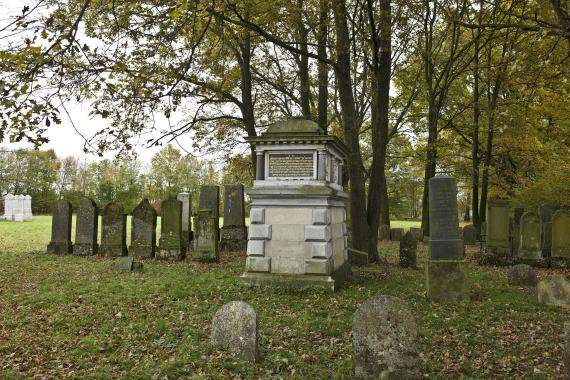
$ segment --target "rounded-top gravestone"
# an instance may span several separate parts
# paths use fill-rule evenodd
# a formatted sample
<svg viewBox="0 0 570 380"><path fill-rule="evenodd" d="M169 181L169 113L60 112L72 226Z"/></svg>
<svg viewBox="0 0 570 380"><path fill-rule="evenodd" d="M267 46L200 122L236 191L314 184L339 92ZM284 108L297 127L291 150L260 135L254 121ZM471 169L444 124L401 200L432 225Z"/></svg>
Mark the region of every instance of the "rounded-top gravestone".
<svg viewBox="0 0 570 380"><path fill-rule="evenodd" d="M216 313L213 319L212 323L211 344L216 347L220 347L228 350L241 358L250 362L255 362L257 358L257 339L258 335L257 328L257 316L255 310L248 304L242 301L232 301L222 306Z"/></svg>

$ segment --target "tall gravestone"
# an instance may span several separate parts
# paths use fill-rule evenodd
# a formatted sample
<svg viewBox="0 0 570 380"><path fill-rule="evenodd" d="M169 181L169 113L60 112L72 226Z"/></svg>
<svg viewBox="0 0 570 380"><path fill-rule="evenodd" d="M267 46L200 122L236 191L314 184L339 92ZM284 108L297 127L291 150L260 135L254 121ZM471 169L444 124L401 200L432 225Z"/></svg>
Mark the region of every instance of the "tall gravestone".
<svg viewBox="0 0 570 380"><path fill-rule="evenodd" d="M13 206L13 195L9 193L4 196L4 219L7 220L13 220L13 214L12 210Z"/></svg>
<svg viewBox="0 0 570 380"><path fill-rule="evenodd" d="M137 205L132 214L131 227L131 244L129 248L129 255L134 257L143 258L154 258L156 250L156 238L157 216L156 211L146 198Z"/></svg>
<svg viewBox="0 0 570 380"><path fill-rule="evenodd" d="M472 224L468 225L466 225L463 229L463 240L465 245L475 245L476 243L476 227Z"/></svg>
<svg viewBox="0 0 570 380"><path fill-rule="evenodd" d="M220 193L219 186L209 185L205 185L200 187L199 209L208 209L212 211L212 215L216 220L216 237L219 242L220 236L219 219L220 215L219 211L220 197Z"/></svg>
<svg viewBox="0 0 570 380"><path fill-rule="evenodd" d="M551 254L553 266L559 266L570 267L570 211L563 209L555 212L552 219L552 245Z"/></svg>
<svg viewBox="0 0 570 380"><path fill-rule="evenodd" d="M246 249L247 241L247 233L245 225L244 189L243 185L226 185L224 188L224 219L223 226L221 230L221 236L220 249L226 251L242 251Z"/></svg>
<svg viewBox="0 0 570 380"><path fill-rule="evenodd" d="M405 268L416 268L417 256L416 257L417 243L417 239L413 235L411 231L408 231L402 238L400 241L399 254L399 263L400 267Z"/></svg>
<svg viewBox="0 0 570 380"><path fill-rule="evenodd" d="M159 241L158 251L156 255L156 259L181 261L179 260L184 260L186 251L182 239L182 203L176 199L171 198L162 202L161 207L162 212L161 219L161 235Z"/></svg>
<svg viewBox="0 0 570 380"><path fill-rule="evenodd" d="M52 207L52 225L51 240L47 247L47 252L55 254L71 254L73 251L73 246L71 242L72 214L72 207L71 203L65 200L57 200Z"/></svg>
<svg viewBox="0 0 570 380"><path fill-rule="evenodd" d="M29 195L25 195L24 198L24 220L28 221L33 219L32 206L32 197Z"/></svg>
<svg viewBox="0 0 570 380"><path fill-rule="evenodd" d="M127 256L128 252L126 242L126 221L127 217L122 206L114 202L110 202L104 208L102 216L102 228L101 239L100 254L104 256L114 257Z"/></svg>
<svg viewBox="0 0 570 380"><path fill-rule="evenodd" d="M511 247L512 257L518 257L518 251L520 244L520 221L524 212L524 208L514 208L512 218L510 218L510 231Z"/></svg>
<svg viewBox="0 0 570 380"><path fill-rule="evenodd" d="M541 228L539 216L534 212L525 212L521 218L520 223L520 233L518 255L519 259L530 260L539 260L542 258L541 249Z"/></svg>
<svg viewBox="0 0 570 380"><path fill-rule="evenodd" d="M195 234L194 245L192 255L192 260L207 262L215 262L219 261L219 252L216 227L217 228L216 218L213 215L212 211L208 209L200 209L194 218Z"/></svg>
<svg viewBox="0 0 570 380"><path fill-rule="evenodd" d="M22 195L16 195L14 199L14 204L12 212L13 212L13 219L14 221L23 222L25 218L24 217L24 196Z"/></svg>
<svg viewBox="0 0 570 380"><path fill-rule="evenodd" d="M538 207L538 215L540 219L541 229L541 241L542 257L548 257L550 256L552 240L552 219L555 209L552 205L548 204L543 204Z"/></svg>
<svg viewBox="0 0 570 380"><path fill-rule="evenodd" d="M182 237L183 243L188 251L190 244L193 238L192 225L192 210L191 193L184 192L177 195L177 199L182 203Z"/></svg>
<svg viewBox="0 0 570 380"><path fill-rule="evenodd" d="M500 255L507 255L509 252L509 200L493 199L488 201L487 211L486 234L486 248L490 253Z"/></svg>
<svg viewBox="0 0 570 380"><path fill-rule="evenodd" d="M429 259L427 267L427 295L430 300L436 302L458 302L468 298L468 282L465 264L463 257L463 243L458 230L457 189L457 184L454 178L446 176L437 176L429 179L429 200L430 222Z"/></svg>
<svg viewBox="0 0 570 380"><path fill-rule="evenodd" d="M88 256L98 254L98 246L97 242L98 234L98 208L96 204L92 199L86 198L82 198L79 202L76 214L76 218L75 241L73 249L73 254L80 256Z"/></svg>

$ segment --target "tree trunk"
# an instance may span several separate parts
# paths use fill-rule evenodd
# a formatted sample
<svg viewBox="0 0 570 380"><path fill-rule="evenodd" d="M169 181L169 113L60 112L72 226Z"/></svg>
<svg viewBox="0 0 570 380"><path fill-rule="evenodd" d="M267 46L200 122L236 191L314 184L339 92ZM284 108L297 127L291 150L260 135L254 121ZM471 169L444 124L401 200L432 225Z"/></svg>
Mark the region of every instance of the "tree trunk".
<svg viewBox="0 0 570 380"><path fill-rule="evenodd" d="M251 60L251 50L250 33L248 30L245 34L243 43L240 47L241 63L240 67L241 85L241 110L245 129L248 137L256 137L254 110L252 91ZM251 157L253 177L255 179L256 167L256 156L253 147L251 150Z"/></svg>
<svg viewBox="0 0 570 380"><path fill-rule="evenodd" d="M478 45L479 33L474 46L474 86L473 91L474 113L474 120L472 138L472 185L471 194L472 192L471 206L473 211L472 222L475 227L477 237L479 237L481 232L481 228L478 209L479 205L479 169L480 165L479 152L479 119L480 115L479 98L479 43Z"/></svg>
<svg viewBox="0 0 570 380"><path fill-rule="evenodd" d="M426 158L424 170L424 185L422 201L422 228L425 236L429 236L430 232L429 225L429 179L435 176L436 171L437 149L436 145L437 141L437 124L438 112L434 104L435 102L435 97L430 96L428 108L428 144L426 154Z"/></svg>
<svg viewBox="0 0 570 380"><path fill-rule="evenodd" d="M484 164L483 169L481 189L481 196L479 214L481 223L486 221L486 206L488 194L489 170L491 161L492 153L493 130L491 125L489 125L487 136L487 140L485 156Z"/></svg>
<svg viewBox="0 0 570 380"><path fill-rule="evenodd" d="M327 57L327 44L329 4L327 0L320 0L319 5L319 20L317 53L320 60L318 63L318 86L319 90L318 95L318 125L326 134L328 127L328 65L324 62Z"/></svg>
<svg viewBox="0 0 570 380"><path fill-rule="evenodd" d="M299 38L299 49L302 53L300 54L298 63L299 67L300 89L300 99L302 115L304 119L311 120L310 91L309 67L308 46L307 44L308 40L308 32L303 19L303 10L304 0L297 0L298 12L297 22L298 21L297 27Z"/></svg>

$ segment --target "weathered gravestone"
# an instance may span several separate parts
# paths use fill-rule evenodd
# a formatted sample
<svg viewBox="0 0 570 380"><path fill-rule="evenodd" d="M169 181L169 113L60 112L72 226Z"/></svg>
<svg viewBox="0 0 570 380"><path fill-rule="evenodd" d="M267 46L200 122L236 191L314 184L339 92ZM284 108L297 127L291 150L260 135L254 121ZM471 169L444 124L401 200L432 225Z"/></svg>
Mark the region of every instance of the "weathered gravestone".
<svg viewBox="0 0 570 380"><path fill-rule="evenodd" d="M185 257L185 249L182 240L182 203L176 199L170 198L162 202L161 207L162 212L161 219L161 235L159 241L158 251L156 255L156 259L171 260L183 260Z"/></svg>
<svg viewBox="0 0 570 380"><path fill-rule="evenodd" d="M556 275L544 280L540 281L537 286L538 303L544 304L569 307L570 305L570 283L567 278L560 275Z"/></svg>
<svg viewBox="0 0 570 380"><path fill-rule="evenodd" d="M25 195L24 198L23 211L24 209L24 220L31 220L33 219L32 206L32 197L28 195Z"/></svg>
<svg viewBox="0 0 570 380"><path fill-rule="evenodd" d="M120 204L113 202L109 202L103 210L102 218L100 255L114 257L126 256L128 253L126 242L126 221L127 217L122 206Z"/></svg>
<svg viewBox="0 0 570 380"><path fill-rule="evenodd" d="M404 234L404 229L402 228L392 228L390 232L390 239L393 241L400 241L402 238Z"/></svg>
<svg viewBox="0 0 570 380"><path fill-rule="evenodd" d="M24 220L24 196L22 195L16 195L14 198L13 208L12 211L13 215L13 219L14 221L23 222Z"/></svg>
<svg viewBox="0 0 570 380"><path fill-rule="evenodd" d="M47 253L62 254L71 254L73 251L73 247L71 241L72 215L72 207L71 203L65 200L57 200L52 207L52 225L51 240L47 248Z"/></svg>
<svg viewBox="0 0 570 380"><path fill-rule="evenodd" d="M219 186L201 186L200 190L199 205L199 209L208 209L212 211L212 215L215 219L216 229L216 238L219 242L220 238L219 218L220 216L219 210L220 198L220 193Z"/></svg>
<svg viewBox="0 0 570 380"><path fill-rule="evenodd" d="M215 347L226 349L240 358L253 363L257 358L258 331L257 330L257 316L255 310L248 304L241 301L232 301L222 306L216 313L213 319L212 323L211 344Z"/></svg>
<svg viewBox="0 0 570 380"><path fill-rule="evenodd" d="M359 378L376 379L418 379L422 377L420 370L421 366L418 348L416 324L411 311L403 301L395 297L386 295L381 295L369 299L359 306L353 318L352 330L353 340L353 348L355 376Z"/></svg>
<svg viewBox="0 0 570 380"><path fill-rule="evenodd" d="M474 225L470 224L471 225L466 225L463 229L463 241L465 245L476 245L477 241L477 236L476 228Z"/></svg>
<svg viewBox="0 0 570 380"><path fill-rule="evenodd" d="M416 268L416 264L417 258L416 259L417 241L416 239L409 230L403 237L400 241L399 256L399 263L400 267L405 268Z"/></svg>
<svg viewBox="0 0 570 380"><path fill-rule="evenodd" d="M379 240L381 241L390 240L390 234L391 230L389 225L381 225L379 229Z"/></svg>
<svg viewBox="0 0 570 380"><path fill-rule="evenodd" d="M191 193L178 193L177 198L182 204L182 241L187 251L193 238L192 223L192 214Z"/></svg>
<svg viewBox="0 0 570 380"><path fill-rule="evenodd" d="M435 302L458 302L468 298L468 283L465 265L463 258L463 244L458 231L457 192L456 179L446 176L437 176L429 179L429 207L430 213L429 224L430 230L429 251L430 257L427 267L427 294L429 299Z"/></svg>
<svg viewBox="0 0 570 380"><path fill-rule="evenodd" d="M570 211L566 210L557 210L554 214L552 220L552 244L551 255L552 257L570 259Z"/></svg>
<svg viewBox="0 0 570 380"><path fill-rule="evenodd" d="M13 210L12 212L13 206L13 201L14 195L9 193L4 196L4 219L12 221L13 219Z"/></svg>
<svg viewBox="0 0 570 380"><path fill-rule="evenodd" d="M501 256L509 255L509 200L492 199L488 201L487 211L486 234L486 248L489 253Z"/></svg>
<svg viewBox="0 0 570 380"><path fill-rule="evenodd" d="M526 264L517 264L510 268L508 274L508 283L513 286L532 287L536 286L538 280L535 272L533 268Z"/></svg>
<svg viewBox="0 0 570 380"><path fill-rule="evenodd" d="M409 231L411 232L413 237L419 242L421 242L424 240L423 229L421 228L414 227L410 227Z"/></svg>
<svg viewBox="0 0 570 380"><path fill-rule="evenodd" d="M510 220L510 229L511 249L513 257L518 257L518 250L520 246L520 223L522 216L524 213L524 208L515 208L513 211L513 216Z"/></svg>
<svg viewBox="0 0 570 380"><path fill-rule="evenodd" d="M520 225L520 242L518 252L518 256L520 259L531 260L539 260L542 258L541 253L541 229L539 216L533 212L525 212L521 218Z"/></svg>
<svg viewBox="0 0 570 380"><path fill-rule="evenodd" d="M540 219L541 231L541 237L540 241L541 243L542 257L550 257L552 240L552 218L555 211L554 205L546 204L541 204L538 209L538 215Z"/></svg>
<svg viewBox="0 0 570 380"><path fill-rule="evenodd" d="M208 209L200 209L194 218L194 224L195 234L194 245L192 253L192 259L194 260L208 262L215 262L219 261L219 252L217 236L217 218L214 217L212 211Z"/></svg>
<svg viewBox="0 0 570 380"><path fill-rule="evenodd" d="M136 262L133 257L118 257L116 259L113 267L115 271L119 272L123 272L142 271L143 269L143 264L140 262Z"/></svg>
<svg viewBox="0 0 570 380"><path fill-rule="evenodd" d="M154 258L156 249L156 238L157 216L156 211L146 198L139 203L133 211L131 223L132 224L131 233L131 244L129 248L129 254L134 257L145 258Z"/></svg>
<svg viewBox="0 0 570 380"><path fill-rule="evenodd" d="M76 215L76 220L75 243L73 248L73 252L75 255L84 256L94 255L98 253L98 246L97 242L98 234L98 208L96 204L92 199L86 198L82 198L79 202Z"/></svg>
<svg viewBox="0 0 570 380"><path fill-rule="evenodd" d="M245 251L247 244L247 233L245 225L244 190L243 185L226 185L224 188L224 213L223 226L221 230L221 239L220 248L225 251Z"/></svg>

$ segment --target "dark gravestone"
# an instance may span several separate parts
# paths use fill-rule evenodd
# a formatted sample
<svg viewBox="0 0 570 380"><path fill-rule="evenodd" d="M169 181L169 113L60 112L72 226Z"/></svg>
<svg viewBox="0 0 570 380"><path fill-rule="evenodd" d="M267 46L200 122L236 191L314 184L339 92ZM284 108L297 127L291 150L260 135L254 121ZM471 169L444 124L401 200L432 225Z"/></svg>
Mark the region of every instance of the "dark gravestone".
<svg viewBox="0 0 570 380"><path fill-rule="evenodd" d="M467 276L465 270L465 263L463 259L463 242L459 235L457 201L457 184L455 179L447 176L438 176L429 179L429 194L430 230L429 251L430 257L427 268L427 281L428 299L437 302L458 302L464 300L468 297L468 291Z"/></svg>
<svg viewBox="0 0 570 380"><path fill-rule="evenodd" d="M215 262L219 261L219 255L217 235L217 222L215 221L219 219L214 217L212 211L208 209L200 209L194 218L194 225L195 231L194 248L192 252L192 257L194 260L208 262Z"/></svg>
<svg viewBox="0 0 570 380"><path fill-rule="evenodd" d="M390 239L393 241L400 241L402 238L404 234L404 229L402 228L392 228L390 232Z"/></svg>
<svg viewBox="0 0 570 380"><path fill-rule="evenodd" d="M187 250L193 237L192 228L192 214L191 193L180 193L176 196L178 201L182 202L182 239L183 243Z"/></svg>
<svg viewBox="0 0 570 380"><path fill-rule="evenodd" d="M352 329L355 378L376 379L422 379L421 368L421 362L418 349L417 328L412 312L404 302L398 298L386 295L380 295L367 300L359 306L353 318Z"/></svg>
<svg viewBox="0 0 570 380"><path fill-rule="evenodd" d="M424 238L423 231L423 229L421 228L414 227L410 227L409 231L411 232L413 237L419 242L422 242Z"/></svg>
<svg viewBox="0 0 570 380"><path fill-rule="evenodd" d="M71 203L65 200L57 200L52 207L52 225L51 240L47 247L47 252L55 254L72 254L73 248L71 241L72 215L72 207Z"/></svg>
<svg viewBox="0 0 570 380"><path fill-rule="evenodd" d="M399 263L400 267L405 268L416 268L416 260L417 240L412 234L409 230L403 237L400 241L399 258Z"/></svg>
<svg viewBox="0 0 570 380"><path fill-rule="evenodd" d="M156 211L145 197L137 206L133 211L131 223L131 244L129 248L129 254L134 257L145 258L154 258L156 249L156 238L157 216Z"/></svg>
<svg viewBox="0 0 570 380"><path fill-rule="evenodd" d="M222 306L216 313L213 319L212 324L211 342L212 346L226 349L240 358L253 363L257 360L257 345L258 341L257 320L257 316L255 310L247 303L240 301L232 301Z"/></svg>
<svg viewBox="0 0 570 380"><path fill-rule="evenodd" d="M79 202L76 219L75 243L73 249L73 254L80 256L88 256L98 254L98 246L97 242L98 234L98 208L96 204L92 199L86 198L82 198Z"/></svg>
<svg viewBox="0 0 570 380"><path fill-rule="evenodd" d="M161 209L162 209L161 224L161 233L158 250L156 257L157 259L170 260L183 260L185 257L185 249L182 240L182 202L172 198L162 202Z"/></svg>
<svg viewBox="0 0 570 380"><path fill-rule="evenodd" d="M465 245L476 245L477 241L476 240L476 229L474 225L470 224L471 225L466 225L463 229L463 240Z"/></svg>
<svg viewBox="0 0 570 380"><path fill-rule="evenodd" d="M124 211L123 207L120 204L113 202L107 204L103 210L102 221L102 227L100 253L102 256L115 257L125 256L128 254L126 242L126 222L127 216Z"/></svg>
<svg viewBox="0 0 570 380"><path fill-rule="evenodd" d="M381 241L390 240L390 232L391 230L389 225L381 225L379 229L379 240Z"/></svg>
<svg viewBox="0 0 570 380"><path fill-rule="evenodd" d="M223 226L221 230L221 239L220 248L224 251L242 251L246 249L247 243L247 234L245 224L244 189L242 185L226 185L224 188L224 213Z"/></svg>
<svg viewBox="0 0 570 380"><path fill-rule="evenodd" d="M508 281L509 285L515 286L528 287L533 287L537 285L538 280L535 272L533 268L526 264L518 264L512 267L511 267L508 273Z"/></svg>
<svg viewBox="0 0 570 380"><path fill-rule="evenodd" d="M219 225L219 213L220 195L219 186L210 186L201 186L200 190L199 209L207 209L211 210L212 214L215 219L217 234L217 239L218 241L220 236Z"/></svg>
<svg viewBox="0 0 570 380"><path fill-rule="evenodd" d="M520 245L518 251L518 258L527 259L537 260L541 259L541 249L540 244L541 232L539 216L533 212L527 212L522 217L520 223Z"/></svg>
<svg viewBox="0 0 570 380"><path fill-rule="evenodd" d="M118 257L115 261L114 266L114 270L120 272L142 271L143 267L143 264L139 262L134 261L134 257Z"/></svg>

